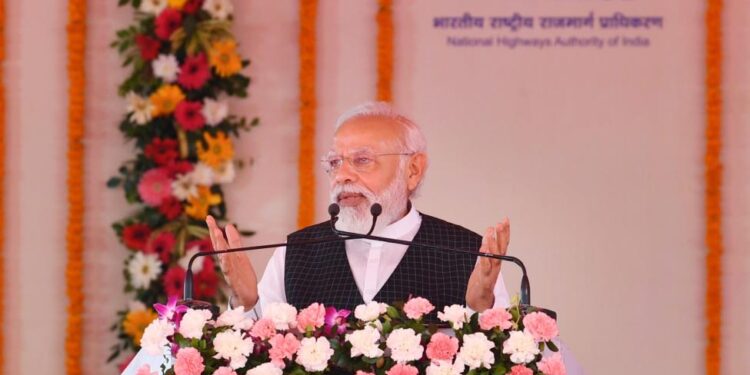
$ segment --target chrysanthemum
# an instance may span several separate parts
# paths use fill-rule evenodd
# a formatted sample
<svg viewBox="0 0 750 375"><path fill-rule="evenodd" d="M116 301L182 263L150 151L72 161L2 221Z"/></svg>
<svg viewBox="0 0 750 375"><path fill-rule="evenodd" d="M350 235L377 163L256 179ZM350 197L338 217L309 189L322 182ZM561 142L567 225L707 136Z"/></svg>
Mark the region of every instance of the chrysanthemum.
<svg viewBox="0 0 750 375"><path fill-rule="evenodd" d="M156 207L160 205L164 200L172 195L171 186L172 182L168 175L168 172L163 168L153 168L144 173L138 184L137 190L143 202L151 206Z"/></svg>
<svg viewBox="0 0 750 375"><path fill-rule="evenodd" d="M167 6L167 0L142 0L141 5L140 3L139 10L142 12L154 15L157 15L163 11Z"/></svg>
<svg viewBox="0 0 750 375"><path fill-rule="evenodd" d="M136 345L140 345L141 338L146 327L159 316L149 308L145 310L140 310L130 311L125 317L123 324L123 329L126 334L131 337Z"/></svg>
<svg viewBox="0 0 750 375"><path fill-rule="evenodd" d="M149 122L152 118L153 107L149 99L141 96L131 91L126 95L127 107L127 112L130 113L129 120L140 125L143 125Z"/></svg>
<svg viewBox="0 0 750 375"><path fill-rule="evenodd" d="M136 252L128 263L127 270L130 277L130 282L132 286L138 289L143 289L148 288L152 281L157 278L161 271L161 263L155 254L146 254L142 252Z"/></svg>
<svg viewBox="0 0 750 375"><path fill-rule="evenodd" d="M202 107L201 102L196 102L184 100L178 104L175 110L175 119L182 129L189 131L195 131L201 129L205 124L205 119L201 113Z"/></svg>
<svg viewBox="0 0 750 375"><path fill-rule="evenodd" d="M150 226L144 223L135 223L125 227L122 232L122 240L125 245L131 249L136 250L144 250L152 231Z"/></svg>
<svg viewBox="0 0 750 375"><path fill-rule="evenodd" d="M196 183L191 173L187 173L189 174L178 175L175 180L172 184L172 192L174 196L181 200L187 200L198 195L198 188Z"/></svg>
<svg viewBox="0 0 750 375"><path fill-rule="evenodd" d="M240 56L236 53L236 42L231 39L223 39L213 43L211 47L210 58L211 64L215 69L220 77L228 77L239 72L242 68L242 64Z"/></svg>
<svg viewBox="0 0 750 375"><path fill-rule="evenodd" d="M161 214L168 220L174 220L182 214L183 210L182 204L179 200L174 197L170 197L165 199L164 199L158 209ZM170 189L171 192L171 186Z"/></svg>
<svg viewBox="0 0 750 375"><path fill-rule="evenodd" d="M200 53L194 56L190 56L186 58L184 63L180 68L178 79L179 84L186 89L198 89L202 87L211 76L210 68L207 61L206 55L204 53Z"/></svg>
<svg viewBox="0 0 750 375"><path fill-rule="evenodd" d="M177 241L174 234L168 231L163 231L150 240L145 251L147 253L156 254L163 263L168 263L175 247Z"/></svg>
<svg viewBox="0 0 750 375"><path fill-rule="evenodd" d="M222 122L228 115L229 108L228 107L228 103L224 100L216 100L209 98L205 98L203 106L202 113L208 125L215 126Z"/></svg>
<svg viewBox="0 0 750 375"><path fill-rule="evenodd" d="M155 21L155 32L158 37L163 40L168 40L174 31L175 31L182 26L182 16L179 10L168 8L161 12L157 17Z"/></svg>
<svg viewBox="0 0 750 375"><path fill-rule="evenodd" d="M182 9L184 6L186 2L186 0L169 0L167 1L170 8L178 9Z"/></svg>
<svg viewBox="0 0 750 375"><path fill-rule="evenodd" d="M203 142L197 142L197 148L198 158L205 163L215 168L219 167L233 158L234 154L233 146L231 141L224 132L219 132L214 136L207 132L204 135L205 146Z"/></svg>
<svg viewBox="0 0 750 375"><path fill-rule="evenodd" d="M158 165L163 166L173 163L179 155L178 148L178 144L176 139L155 137L144 149L144 154Z"/></svg>
<svg viewBox="0 0 750 375"><path fill-rule="evenodd" d="M171 114L175 109L179 103L185 99L185 96L177 85L165 85L161 87L154 93L150 96L150 100L153 106L154 106L152 116L156 117L158 116Z"/></svg>
<svg viewBox="0 0 750 375"><path fill-rule="evenodd" d="M230 0L206 0L203 4L203 10L209 13L211 17L217 19L221 20L225 20L232 14L233 10L233 6Z"/></svg>
<svg viewBox="0 0 750 375"><path fill-rule="evenodd" d="M160 78L165 82L174 82L177 78L181 70L178 62L176 57L172 54L160 54L151 64L153 73L156 77Z"/></svg>
<svg viewBox="0 0 750 375"><path fill-rule="evenodd" d="M203 186L198 186L198 195L193 197L188 198L188 205L185 209L186 214L189 216L199 220L204 220L208 213L210 207L221 203L222 199L220 195L212 193L209 187Z"/></svg>

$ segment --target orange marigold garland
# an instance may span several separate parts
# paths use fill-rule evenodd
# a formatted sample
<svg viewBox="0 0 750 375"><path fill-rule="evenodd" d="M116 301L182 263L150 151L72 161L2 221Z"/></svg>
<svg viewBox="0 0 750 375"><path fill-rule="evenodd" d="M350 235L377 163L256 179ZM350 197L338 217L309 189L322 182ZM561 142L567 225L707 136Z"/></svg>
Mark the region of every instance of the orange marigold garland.
<svg viewBox="0 0 750 375"><path fill-rule="evenodd" d="M0 271L4 269L4 228L4 217L5 211L4 207L5 165L5 95L3 73L0 67ZM3 373L4 363L4 295L4 277L0 275L0 373ZM5 4L4 0L0 0L0 66L2 68L5 58Z"/></svg>
<svg viewBox="0 0 750 375"><path fill-rule="evenodd" d="M297 223L300 228L313 224L315 205L315 154L315 133L316 101L315 89L316 59L316 32L317 0L300 0L300 27L299 38L300 70L299 74L300 96L300 129L298 169L299 198Z"/></svg>
<svg viewBox="0 0 750 375"><path fill-rule="evenodd" d="M722 40L721 33L723 0L708 0L705 18L706 26L706 73L705 82L706 88L705 97L706 113L705 186L706 244L708 249L706 257L706 284L705 307L706 320L705 333L706 337L705 366L707 375L719 375L721 371L721 357L722 271L722 256L723 250L721 202L722 166L720 158L721 153L722 101Z"/></svg>
<svg viewBox="0 0 750 375"><path fill-rule="evenodd" d="M392 101L393 58L393 29L392 6L392 0L379 0L379 7L377 15L377 97L378 101Z"/></svg>
<svg viewBox="0 0 750 375"><path fill-rule="evenodd" d="M68 7L67 41L68 73L68 149L67 153L68 163L67 189L68 193L68 218L66 238L67 263L66 268L66 290L68 299L65 349L66 357L66 374L81 374L82 335L84 302L83 287L83 220L84 212L83 163L84 149L83 145L84 127L85 71L84 60L86 29L86 0L69 0Z"/></svg>

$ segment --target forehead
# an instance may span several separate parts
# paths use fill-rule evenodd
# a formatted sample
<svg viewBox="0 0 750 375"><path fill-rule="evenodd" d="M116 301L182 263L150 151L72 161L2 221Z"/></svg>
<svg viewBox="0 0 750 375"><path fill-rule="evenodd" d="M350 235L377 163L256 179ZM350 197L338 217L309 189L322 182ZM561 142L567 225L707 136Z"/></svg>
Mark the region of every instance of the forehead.
<svg viewBox="0 0 750 375"><path fill-rule="evenodd" d="M339 127L334 135L332 148L334 151L341 152L364 150L385 151L389 148L393 148L401 142L403 138L403 130L401 126L393 120L375 117L367 117L349 120Z"/></svg>

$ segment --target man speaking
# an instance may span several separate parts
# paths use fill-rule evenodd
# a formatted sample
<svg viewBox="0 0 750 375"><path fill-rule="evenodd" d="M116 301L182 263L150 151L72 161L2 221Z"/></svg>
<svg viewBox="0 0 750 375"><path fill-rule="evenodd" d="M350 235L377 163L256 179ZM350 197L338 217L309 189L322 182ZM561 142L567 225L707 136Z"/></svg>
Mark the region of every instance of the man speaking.
<svg viewBox="0 0 750 375"><path fill-rule="evenodd" d="M479 312L495 306L506 307L510 302L500 272L501 261L467 254L457 254L424 248L360 239L315 245L283 247L276 249L259 283L249 258L240 252L220 255L220 265L234 293L236 303L249 308L262 306L275 302L286 302L300 309L314 302L352 310L358 305L372 301L391 303L398 300L406 301L410 295L425 297L437 306L460 304ZM341 207L336 229L366 234L371 225L370 207L377 202L384 208L373 233L378 236L438 246L465 249L475 249L485 253L506 254L511 229L507 218L495 226L488 227L482 236L462 227L417 211L410 199L415 196L424 178L428 163L425 137L418 126L387 103L366 103L345 113L338 119L331 150L320 160L330 180L330 200ZM206 219L214 250L242 247L240 236L235 226L227 225L223 232L211 216ZM331 236L330 221L304 228L289 235L288 243Z"/></svg>

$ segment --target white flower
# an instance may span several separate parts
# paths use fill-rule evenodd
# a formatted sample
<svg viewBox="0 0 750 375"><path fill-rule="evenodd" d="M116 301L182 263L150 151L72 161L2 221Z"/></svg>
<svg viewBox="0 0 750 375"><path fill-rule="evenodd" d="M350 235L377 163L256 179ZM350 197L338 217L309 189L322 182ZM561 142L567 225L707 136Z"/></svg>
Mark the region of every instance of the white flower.
<svg viewBox="0 0 750 375"><path fill-rule="evenodd" d="M148 287L150 283L158 277L161 271L162 264L157 255L155 254L146 254L142 252L136 252L129 262L127 267L132 286L138 289L144 289Z"/></svg>
<svg viewBox="0 0 750 375"><path fill-rule="evenodd" d="M446 306L442 312L438 312L438 318L442 321L446 321L451 323L453 329L461 329L464 323L468 323L469 315L469 310L463 306L456 304L450 306Z"/></svg>
<svg viewBox="0 0 750 375"><path fill-rule="evenodd" d="M167 0L142 0L139 9L142 12L157 15L163 11L167 6Z"/></svg>
<svg viewBox="0 0 750 375"><path fill-rule="evenodd" d="M328 362L334 353L327 338L323 337L318 338L308 337L302 339L297 354L296 362L304 367L305 370L309 372L319 372L325 370L327 367Z"/></svg>
<svg viewBox="0 0 750 375"><path fill-rule="evenodd" d="M386 313L387 308L387 304L372 301L366 304L359 305L355 308L354 313L355 317L360 320L365 322L369 322L378 319L380 315Z"/></svg>
<svg viewBox="0 0 750 375"><path fill-rule="evenodd" d="M196 184L201 185L209 186L213 184L214 176L214 171L212 167L202 162L198 162L190 173L192 175L192 179Z"/></svg>
<svg viewBox="0 0 750 375"><path fill-rule="evenodd" d="M494 362L494 355L491 350L495 347L495 343L489 340L484 333L478 332L473 334L464 335L463 340L463 344L457 355L457 362L465 364L472 370L482 367L489 369Z"/></svg>
<svg viewBox="0 0 750 375"><path fill-rule="evenodd" d="M254 346L251 337L243 338L243 334L239 331L235 330L229 330L217 334L214 340L214 349L217 353L214 358L219 359L223 358L224 359L230 360L230 367L237 369L244 367L247 361L247 357L252 351Z"/></svg>
<svg viewBox="0 0 750 375"><path fill-rule="evenodd" d="M281 369L269 362L267 362L248 370L247 375L281 375L284 373Z"/></svg>
<svg viewBox="0 0 750 375"><path fill-rule="evenodd" d="M179 71L180 71L179 64L175 56L171 54L170 55L160 54L152 63L153 72L155 76L160 78L166 82L174 82L177 78Z"/></svg>
<svg viewBox="0 0 750 375"><path fill-rule="evenodd" d="M235 171L234 162L230 160L224 164L213 170L214 174L213 175L215 183L221 184L225 184L230 183L234 181L236 175Z"/></svg>
<svg viewBox="0 0 750 375"><path fill-rule="evenodd" d="M222 122L228 115L229 109L228 104L226 100L216 100L209 98L205 98L202 109L202 115L204 116L205 120L208 125L215 126Z"/></svg>
<svg viewBox="0 0 750 375"><path fill-rule="evenodd" d="M211 17L222 20L226 20L233 12L233 8L232 3L228 0L206 0L203 5L202 9L209 13Z"/></svg>
<svg viewBox="0 0 750 375"><path fill-rule="evenodd" d="M180 322L179 333L186 338L191 338L200 339L203 335L203 329L207 322L211 319L212 315L210 311L203 309L193 310L195 309L189 309L183 316Z"/></svg>
<svg viewBox="0 0 750 375"><path fill-rule="evenodd" d="M371 358L377 358L383 355L383 350L379 349L380 332L375 328L367 325L364 329L355 331L346 335L344 339L352 344L351 356L356 357L360 355Z"/></svg>
<svg viewBox="0 0 750 375"><path fill-rule="evenodd" d="M168 337L174 334L174 326L168 320L156 319L146 327L140 342L141 347L150 355L162 355L164 347L169 345Z"/></svg>
<svg viewBox="0 0 750 375"><path fill-rule="evenodd" d="M190 197L198 196L198 187L193 178L192 174L188 173L186 174L177 175L171 186L173 195L180 200L186 200Z"/></svg>
<svg viewBox="0 0 750 375"><path fill-rule="evenodd" d="M131 91L126 96L127 106L126 111L130 113L129 120L138 124L143 125L151 121L152 117L153 106L150 100Z"/></svg>
<svg viewBox="0 0 750 375"><path fill-rule="evenodd" d="M200 248L197 245L187 249L184 256L177 262L183 269L187 270L190 259L192 256L200 252ZM204 261L206 257L198 257L194 262L192 268L193 273L196 274L202 270L203 268Z"/></svg>
<svg viewBox="0 0 750 375"><path fill-rule="evenodd" d="M277 330L287 330L296 326L296 321L297 311L295 307L285 303L280 303L272 303L266 308L264 308L263 317L271 319L274 323Z"/></svg>
<svg viewBox="0 0 750 375"><path fill-rule="evenodd" d="M141 311L146 310L146 306L143 302L136 300L134 300L129 302L128 306L128 310L131 311Z"/></svg>
<svg viewBox="0 0 750 375"><path fill-rule="evenodd" d="M510 358L513 363L520 364L524 364L529 363L534 360L535 356L540 353L538 346L533 337L530 333L518 331L510 331L510 337L503 343L503 354L510 354Z"/></svg>
<svg viewBox="0 0 750 375"><path fill-rule="evenodd" d="M446 362L432 362L426 369L426 375L460 375L463 373L464 365L457 363L453 364Z"/></svg>
<svg viewBox="0 0 750 375"><path fill-rule="evenodd" d="M395 362L403 363L420 359L422 356L424 348L420 345L421 337L414 330L410 329L399 328L392 331L386 341L386 345L391 351L391 357Z"/></svg>
<svg viewBox="0 0 750 375"><path fill-rule="evenodd" d="M236 330L249 330L253 326L254 322L250 317L245 314L244 307L240 306L232 309L228 309L218 317L216 324L217 327L226 326L232 326Z"/></svg>

